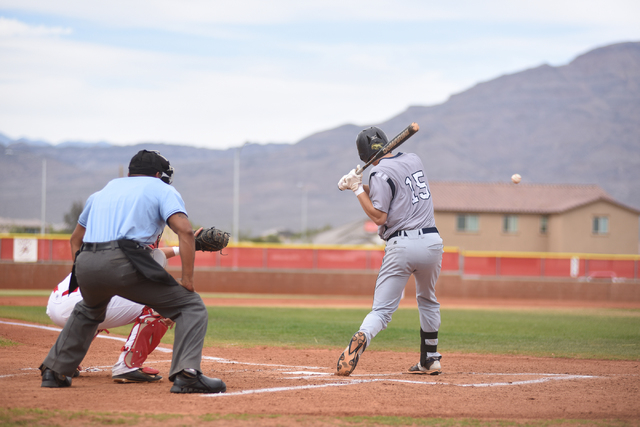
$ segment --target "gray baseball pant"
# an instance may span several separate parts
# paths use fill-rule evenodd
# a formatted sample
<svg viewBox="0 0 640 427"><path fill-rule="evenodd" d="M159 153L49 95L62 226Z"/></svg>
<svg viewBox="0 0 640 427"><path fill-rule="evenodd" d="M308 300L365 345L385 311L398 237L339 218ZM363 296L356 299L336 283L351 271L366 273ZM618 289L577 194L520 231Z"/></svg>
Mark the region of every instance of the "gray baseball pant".
<svg viewBox="0 0 640 427"><path fill-rule="evenodd" d="M359 330L365 333L368 345L376 335L387 327L399 305L403 291L410 277L413 273L416 283L416 297L418 306L421 329L426 332L434 332L439 330L441 322L440 311L440 305L436 298L435 291L436 282L439 276L442 264L443 248L443 242L438 233L421 234L418 230L406 230L407 236L399 236L391 239L387 242L381 268L377 278L373 301L372 310L364 319ZM437 340L433 340L433 345L437 345Z"/></svg>
<svg viewBox="0 0 640 427"><path fill-rule="evenodd" d="M208 323L208 312L201 298L197 293L188 291L182 286L168 285L150 281L137 272L126 256L119 248L111 250L97 251L84 251L79 254L76 265L76 276L84 299L76 305L70 317L44 361L43 365L59 373L69 376L73 374L84 358L97 331L97 327L105 318L107 306L112 296L117 295L135 302L152 307L163 316L176 321L172 361L169 379L171 380L184 369L191 368L200 372L203 345Z"/></svg>

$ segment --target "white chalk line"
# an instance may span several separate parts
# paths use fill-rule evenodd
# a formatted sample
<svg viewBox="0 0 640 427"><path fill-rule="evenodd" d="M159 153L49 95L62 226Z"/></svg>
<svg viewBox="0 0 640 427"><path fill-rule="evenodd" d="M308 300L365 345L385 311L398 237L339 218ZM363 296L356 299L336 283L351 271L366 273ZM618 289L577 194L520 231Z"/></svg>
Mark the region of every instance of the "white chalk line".
<svg viewBox="0 0 640 427"><path fill-rule="evenodd" d="M489 387L522 385L543 383L554 380L585 379L599 378L595 376L562 374L518 373L465 373L470 375L499 376L542 376L542 378L522 381L486 383L462 384L426 381L415 381L390 378L372 378L370 377L390 376L399 375L396 373L389 373L385 374L355 375L337 382L322 384L270 388L249 390L220 394L203 394L202 397L233 396L321 388L346 386L383 381L400 383L426 385L447 385L459 387ZM217 357L203 356L202 359L224 364L229 364L291 369L325 369L325 367L307 366L296 366L277 364L267 364L235 361ZM284 378L290 379L319 380L334 380L335 373L297 371L282 373L296 376ZM4 321L0 320L0 324L27 327L60 332L62 328ZM97 338L108 339L126 342L126 338L103 335L98 335ZM86 368L91 372L112 368L110 366ZM169 353L174 350L170 348L157 347L155 351ZM22 375L26 375L30 373L2 375L0 378L4 378ZM23 368L29 370L35 370L35 368ZM163 363L159 361L147 363Z"/></svg>
<svg viewBox="0 0 640 427"><path fill-rule="evenodd" d="M573 375L548 377L533 380L519 381L500 383L487 383L465 384L460 384L440 382L413 381L388 378L372 379L360 379L335 383L284 387L267 388L263 389L245 390L234 392L220 394L202 394L203 397L240 396L253 394L268 393L287 391L295 391L308 389L332 387L337 387L378 382L390 382L410 384L427 385L466 387L487 387L510 386L523 385L541 383L553 380L582 379L593 378L598 378L593 376ZM537 375L535 374L525 374L528 375Z"/></svg>
<svg viewBox="0 0 640 427"><path fill-rule="evenodd" d="M242 362L211 356L202 356L202 359L214 361L218 363L229 364L239 364L251 366L260 366L279 367L287 369L295 368L316 369L323 369L326 367L300 366L296 366L277 364L264 364L248 362ZM13 322L9 322L0 320L0 324L19 326L51 331L60 332L62 329L58 327L54 327ZM114 337L107 335L99 334L96 338L115 340L122 342L126 342L127 338L119 337ZM154 351L169 353L173 352L172 348L157 347Z"/></svg>
<svg viewBox="0 0 640 427"><path fill-rule="evenodd" d="M285 391L302 390L318 388L332 387L350 385L360 383L370 382L376 380L355 380L354 382L342 383L334 383L314 385L309 385L290 387L281 387L261 389L248 390L244 390L236 392L225 393L209 394L201 394L202 397L236 396L253 394L268 393L278 392Z"/></svg>

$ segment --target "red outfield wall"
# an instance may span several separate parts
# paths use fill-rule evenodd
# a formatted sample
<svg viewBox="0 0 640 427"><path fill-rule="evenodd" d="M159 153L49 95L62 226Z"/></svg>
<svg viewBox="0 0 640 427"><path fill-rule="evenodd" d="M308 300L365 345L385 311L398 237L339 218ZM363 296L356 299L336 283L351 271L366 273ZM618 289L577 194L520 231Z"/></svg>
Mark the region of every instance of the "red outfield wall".
<svg viewBox="0 0 640 427"><path fill-rule="evenodd" d="M445 248L442 272L454 272L467 276L491 276L565 278L581 278L640 279L640 255L585 254L555 253L460 251L456 248ZM213 253L197 252L195 264L196 268L328 270L378 271L384 254L383 247L346 246L275 245L241 244L225 248L222 252ZM0 235L0 261L57 262L71 261L68 235L42 237L32 235ZM180 267L180 259L176 257L169 260L169 267Z"/></svg>
<svg viewBox="0 0 640 427"><path fill-rule="evenodd" d="M596 279L589 281L578 279L515 278L501 277L484 278L464 276L454 273L442 273L438 281L437 292L439 297L482 299L526 299L566 301L640 303L640 281L628 281L616 282L609 280ZM198 268L195 272L195 284L198 292L264 294L372 296L377 272L337 270L332 271L234 269L222 268ZM71 263L41 263L31 264L7 262L0 262L0 289L31 289L50 290L70 272ZM411 278L405 292L407 297L415 296L414 282ZM177 278L180 274L180 269L172 267L168 270Z"/></svg>
<svg viewBox="0 0 640 427"><path fill-rule="evenodd" d="M482 298L523 298L621 302L640 301L639 255L569 254L459 251L455 248L445 248L441 275L438 285L438 294L443 297ZM220 253L196 252L196 285L199 292L298 294L321 295L372 295L376 276L381 264L384 252L382 247L331 247L268 245L239 245L226 248ZM0 236L0 289L51 289L71 271L71 258L68 236ZM169 259L169 271L176 276L180 274L180 258ZM406 291L407 295L415 295L412 279Z"/></svg>

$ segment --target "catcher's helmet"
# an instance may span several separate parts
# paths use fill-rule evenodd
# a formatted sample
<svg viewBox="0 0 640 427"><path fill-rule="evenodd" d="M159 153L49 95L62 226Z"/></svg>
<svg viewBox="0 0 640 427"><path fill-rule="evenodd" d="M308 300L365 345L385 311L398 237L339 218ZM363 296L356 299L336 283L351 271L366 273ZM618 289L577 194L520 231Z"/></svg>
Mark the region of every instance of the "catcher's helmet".
<svg viewBox="0 0 640 427"><path fill-rule="evenodd" d="M158 172L162 173L160 179L167 184L172 184L174 170L167 159L157 151L153 150L140 150L131 160L129 166L129 174L134 174L153 176Z"/></svg>
<svg viewBox="0 0 640 427"><path fill-rule="evenodd" d="M378 151L387 144L388 140L386 134L380 129L376 127L371 127L361 131L356 138L356 143L360 159L364 162L369 161L373 156Z"/></svg>

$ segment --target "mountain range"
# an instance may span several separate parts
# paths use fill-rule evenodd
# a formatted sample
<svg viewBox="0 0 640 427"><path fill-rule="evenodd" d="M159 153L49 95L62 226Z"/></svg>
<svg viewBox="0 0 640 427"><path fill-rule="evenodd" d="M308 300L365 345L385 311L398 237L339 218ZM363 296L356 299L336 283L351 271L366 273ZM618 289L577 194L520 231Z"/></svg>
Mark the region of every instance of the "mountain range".
<svg viewBox="0 0 640 427"><path fill-rule="evenodd" d="M385 122L360 125L348 124L313 134L293 144L246 144L242 147L220 150L147 142L131 146L74 142L52 145L42 141L14 140L0 134L0 165L3 175L0 185L0 217L31 219L41 217L42 160L46 158L46 221L59 224L74 202L84 202L89 195L126 171L130 158L140 149L157 149L170 160L176 171L174 185L183 196L193 224L232 229L234 194L234 156L239 153L240 176L239 227L242 234L255 236L276 229L298 232L303 228L317 229L329 226L336 227L364 217L351 192L339 192L337 183L341 176L360 163L355 146L355 137L360 130L373 125L382 128L390 138L415 121L421 129L399 149L422 156L429 181L507 182L513 173L519 173L527 183L598 184L619 202L640 209L640 42L627 42L597 48L578 56L568 64L560 66L543 65L479 83L438 105L410 107Z"/></svg>

